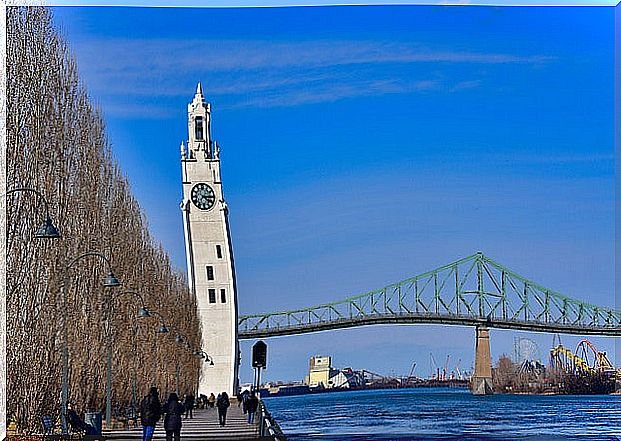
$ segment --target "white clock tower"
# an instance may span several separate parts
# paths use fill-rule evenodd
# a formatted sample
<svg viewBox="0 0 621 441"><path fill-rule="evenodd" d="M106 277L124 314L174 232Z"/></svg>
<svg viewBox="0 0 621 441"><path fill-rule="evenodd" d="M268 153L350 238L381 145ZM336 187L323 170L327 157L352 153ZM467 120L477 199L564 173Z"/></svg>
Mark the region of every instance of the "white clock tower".
<svg viewBox="0 0 621 441"><path fill-rule="evenodd" d="M183 187L183 199L182 204L189 286L196 297L202 324L202 349L213 359L213 364L203 363L198 393L205 394L226 392L230 395L237 393L238 381L239 350L237 328L237 302L236 283L227 207L224 199L220 174L219 148L211 136L211 106L205 100L200 82L194 97L188 108L188 122L189 138L186 146L181 142L181 160Z"/></svg>

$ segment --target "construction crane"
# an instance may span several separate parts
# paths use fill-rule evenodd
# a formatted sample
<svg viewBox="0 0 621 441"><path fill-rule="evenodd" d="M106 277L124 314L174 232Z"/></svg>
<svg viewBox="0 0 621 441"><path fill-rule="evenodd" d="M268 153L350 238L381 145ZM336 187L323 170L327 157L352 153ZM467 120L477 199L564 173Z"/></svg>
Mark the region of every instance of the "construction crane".
<svg viewBox="0 0 621 441"><path fill-rule="evenodd" d="M413 362L411 369L408 376L408 380L413 378L414 374L417 364L416 362Z"/></svg>
<svg viewBox="0 0 621 441"><path fill-rule="evenodd" d="M457 375L456 378L460 380L463 380L463 376L461 370L460 372L460 368L461 358L459 358L454 371Z"/></svg>
<svg viewBox="0 0 621 441"><path fill-rule="evenodd" d="M448 367L450 360L451 355L449 353L448 355L445 364L443 368L442 376L441 380L445 380L447 379Z"/></svg>
<svg viewBox="0 0 621 441"><path fill-rule="evenodd" d="M430 374L431 379L438 379L439 377L439 369L435 359L432 352L431 354L430 352L430 358L431 376Z"/></svg>

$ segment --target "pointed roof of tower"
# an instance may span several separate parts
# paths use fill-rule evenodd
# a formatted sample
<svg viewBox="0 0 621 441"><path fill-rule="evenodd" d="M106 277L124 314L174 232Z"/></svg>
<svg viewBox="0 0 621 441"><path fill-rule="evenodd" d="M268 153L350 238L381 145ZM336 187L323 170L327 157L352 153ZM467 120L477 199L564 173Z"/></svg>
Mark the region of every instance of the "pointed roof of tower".
<svg viewBox="0 0 621 441"><path fill-rule="evenodd" d="M201 82L198 82L195 95L193 99L193 103L204 103L205 101L205 99L203 95L202 85Z"/></svg>

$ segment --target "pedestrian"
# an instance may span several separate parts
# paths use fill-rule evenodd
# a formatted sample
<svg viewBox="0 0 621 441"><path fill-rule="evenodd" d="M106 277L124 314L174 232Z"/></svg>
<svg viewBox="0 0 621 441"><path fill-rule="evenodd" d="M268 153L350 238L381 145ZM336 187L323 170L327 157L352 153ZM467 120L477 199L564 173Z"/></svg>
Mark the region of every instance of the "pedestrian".
<svg viewBox="0 0 621 441"><path fill-rule="evenodd" d="M216 407L218 408L219 422L220 426L225 426L226 422L226 418L227 410L230 405L228 394L226 392L222 392L218 397L216 401Z"/></svg>
<svg viewBox="0 0 621 441"><path fill-rule="evenodd" d="M215 394L211 393L208 399L208 405L210 408L214 408L216 400Z"/></svg>
<svg viewBox="0 0 621 441"><path fill-rule="evenodd" d="M143 399L140 406L141 419L141 423L143 427L143 434L142 441L152 441L155 426L161 417L161 405L157 389L154 385Z"/></svg>
<svg viewBox="0 0 621 441"><path fill-rule="evenodd" d="M247 397L246 407L248 414L248 423L253 425L254 421L254 417L258 407L259 403L259 401L257 397L254 392L251 392L248 398Z"/></svg>
<svg viewBox="0 0 621 441"><path fill-rule="evenodd" d="M180 433L182 425L182 420L181 416L184 412L185 408L179 401L177 394L173 392L169 396L168 400L164 406L163 411L165 413L164 426L166 433L166 441L173 441L173 435L174 437L174 441L180 441Z"/></svg>
<svg viewBox="0 0 621 441"><path fill-rule="evenodd" d="M247 412L247 403L249 395L249 392L247 388L241 395L242 399L241 401L243 413L246 414Z"/></svg>
<svg viewBox="0 0 621 441"><path fill-rule="evenodd" d="M194 418L193 417L194 400L194 396L191 394L187 394L185 397L184 403L185 407L185 418L187 419L189 415L190 419Z"/></svg>

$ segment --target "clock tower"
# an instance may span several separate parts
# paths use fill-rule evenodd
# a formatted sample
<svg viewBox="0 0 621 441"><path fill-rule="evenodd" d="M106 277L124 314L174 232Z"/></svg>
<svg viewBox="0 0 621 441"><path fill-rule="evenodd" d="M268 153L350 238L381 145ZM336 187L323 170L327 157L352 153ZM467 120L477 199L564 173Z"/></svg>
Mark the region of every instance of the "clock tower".
<svg viewBox="0 0 621 441"><path fill-rule="evenodd" d="M202 348L213 361L213 365L203 362L199 387L199 393L208 395L213 392L216 396L225 390L229 395L237 393L238 381L239 349L237 330L237 297L233 255L228 218L228 209L224 199L220 171L219 147L211 137L211 105L205 100L200 82L192 101L188 106L188 134L187 146L181 142L181 161L183 188L183 199L181 206L184 227L189 286L196 298L202 325Z"/></svg>

